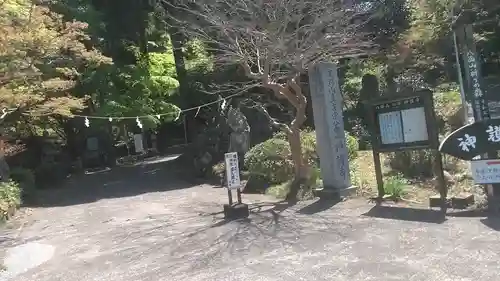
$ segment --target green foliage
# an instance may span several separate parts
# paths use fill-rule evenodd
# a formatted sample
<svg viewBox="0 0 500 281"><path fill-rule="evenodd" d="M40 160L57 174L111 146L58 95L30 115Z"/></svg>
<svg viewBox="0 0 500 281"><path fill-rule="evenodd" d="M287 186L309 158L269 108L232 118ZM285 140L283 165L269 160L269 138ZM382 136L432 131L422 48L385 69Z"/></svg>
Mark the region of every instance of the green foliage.
<svg viewBox="0 0 500 281"><path fill-rule="evenodd" d="M388 177L384 180L384 190L385 194L392 196L395 199L402 199L405 194L407 193L406 189L408 185L408 181L401 175L397 175Z"/></svg>
<svg viewBox="0 0 500 281"><path fill-rule="evenodd" d="M362 77L366 74L370 74L374 75L380 79L383 78L384 67L381 63L374 60L368 60L355 60L349 61L346 67L345 73L342 85L342 92L345 99L346 107L348 109L354 107L359 102L360 98L360 92L362 88ZM369 98L373 98L376 96L370 96ZM373 92L376 93L375 88Z"/></svg>
<svg viewBox="0 0 500 281"><path fill-rule="evenodd" d="M293 175L293 163L290 157L291 152L288 142L282 139L272 138L255 146L246 153L245 158L245 165L251 176L258 176L264 178L270 185L279 184L288 181Z"/></svg>
<svg viewBox="0 0 500 281"><path fill-rule="evenodd" d="M250 175L259 176L271 185L281 184L293 178L294 171L289 144L284 133L278 132L270 139L255 146L249 150L245 156L245 165ZM315 185L320 178L319 165L319 157L316 148L316 136L314 131L303 131L301 134L301 140L304 158L307 162L309 169L309 176L307 186ZM357 140L346 132L347 145L350 161L357 156L358 144Z"/></svg>
<svg viewBox="0 0 500 281"><path fill-rule="evenodd" d="M189 71L201 71L199 70L208 71L213 71L213 66L210 54L207 52L203 42L196 39L191 40L187 41L184 47L184 52L187 64L185 68Z"/></svg>
<svg viewBox="0 0 500 281"><path fill-rule="evenodd" d="M83 72L91 72L101 65L111 63L110 59L104 56L98 51L87 48L82 42L87 39L85 32L87 25L78 21L65 22L60 15L53 13L46 7L27 0L7 0L0 2L0 105L4 108L18 108L22 113L27 113L31 116L43 116L48 114L66 116L71 116L73 110L83 108L85 93L81 93L77 98L68 94L74 90Z"/></svg>
<svg viewBox="0 0 500 281"><path fill-rule="evenodd" d="M14 181L10 180L10 181L0 183L0 221L5 220L11 215L12 208L18 208L21 203L21 189L18 183Z"/></svg>
<svg viewBox="0 0 500 281"><path fill-rule="evenodd" d="M280 199L285 199L287 195L290 191L290 189L292 182L291 180L290 180L283 183L271 186L270 187L266 189L265 194Z"/></svg>
<svg viewBox="0 0 500 281"><path fill-rule="evenodd" d="M441 135L446 135L456 129L457 129L463 125L463 117L462 104L459 90L458 85L454 84L443 84L436 88L436 92L434 95L434 103L438 124L438 129Z"/></svg>
<svg viewBox="0 0 500 281"><path fill-rule="evenodd" d="M422 150L418 151L405 151L397 152L389 154L386 161L387 161L391 169L400 173L407 177L413 178L418 177L431 177L433 174L433 160L432 152L427 150Z"/></svg>
<svg viewBox="0 0 500 281"><path fill-rule="evenodd" d="M175 68L175 62L171 48L165 52L161 53L156 52L148 54L149 58L149 71L150 75L154 77L159 76L164 76L173 78L177 75ZM175 84L174 87L178 87L178 84Z"/></svg>
<svg viewBox="0 0 500 281"><path fill-rule="evenodd" d="M346 141L348 153L349 160L355 159L358 155L359 148L359 144L358 140L347 132L345 132L346 136Z"/></svg>
<svg viewBox="0 0 500 281"><path fill-rule="evenodd" d="M355 186L360 187L362 183L359 174L359 173L363 171L359 171L359 166L357 162L358 161L352 161L349 163L350 181L351 185Z"/></svg>
<svg viewBox="0 0 500 281"><path fill-rule="evenodd" d="M172 65L167 56L168 55L152 54L153 62L151 65L151 70L136 66L131 66L102 68L100 72L89 77L87 81L86 87L97 89L97 92L93 96L94 103L96 108L95 114L103 116L132 117L136 116L151 115L151 117L146 119L141 120L145 128L155 127L160 121L155 115L157 114L172 113L162 117L162 121L168 121L176 118L180 109L169 101L170 96L174 94L178 86L177 80L171 76L173 70L171 69Z"/></svg>

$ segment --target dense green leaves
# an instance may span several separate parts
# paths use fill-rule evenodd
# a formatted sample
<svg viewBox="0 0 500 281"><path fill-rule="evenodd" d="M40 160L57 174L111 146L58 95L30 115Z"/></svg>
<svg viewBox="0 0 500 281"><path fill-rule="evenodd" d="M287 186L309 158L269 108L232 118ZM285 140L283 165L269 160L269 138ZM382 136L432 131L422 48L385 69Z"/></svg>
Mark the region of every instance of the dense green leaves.
<svg viewBox="0 0 500 281"><path fill-rule="evenodd" d="M33 116L40 116L52 114L67 116L72 114L72 110L83 108L84 104L83 98L87 93L81 93L79 97L73 97L70 93L77 83L83 71L91 72L103 64L109 64L111 61L96 51L85 47L81 40L85 40L86 36L84 32L86 24L79 22L63 22L60 16L50 12L47 8L32 4L27 0L7 0L0 3L0 105L5 108L12 108L17 109L22 113L28 113Z"/></svg>

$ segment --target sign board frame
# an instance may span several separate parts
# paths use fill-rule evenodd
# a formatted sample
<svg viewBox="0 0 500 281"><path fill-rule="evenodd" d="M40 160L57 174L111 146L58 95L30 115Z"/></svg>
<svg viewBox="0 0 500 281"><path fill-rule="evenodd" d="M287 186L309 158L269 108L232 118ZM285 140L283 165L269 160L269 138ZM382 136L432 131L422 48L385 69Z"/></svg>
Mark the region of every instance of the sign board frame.
<svg viewBox="0 0 500 281"><path fill-rule="evenodd" d="M439 145L437 128L433 125L436 121L432 96L432 92L428 90L421 90L416 92L412 92L395 95L384 96L368 101L367 104L370 123L373 149L378 152L391 152L408 150L431 149L437 149ZM408 142L404 141L405 128L404 125L406 123L403 116L410 111L414 111L421 108L423 109L423 118L425 118L425 127L426 139ZM401 141L386 143L383 142L383 133L380 127L381 119L382 115L391 114L399 115L399 121L395 118L398 124L394 124L395 130L400 130L401 134Z"/></svg>
<svg viewBox="0 0 500 281"><path fill-rule="evenodd" d="M228 152L230 153L225 153L224 157L225 159L226 181L226 188L230 190L236 189L240 189L241 187L241 183L239 167L238 154L237 152Z"/></svg>
<svg viewBox="0 0 500 281"><path fill-rule="evenodd" d="M392 95L382 96L365 102L365 107L367 111L369 123L375 170L377 183L378 193L377 201L383 200L385 196L382 168L380 157L380 153L402 151L412 150L431 149L433 153L434 173L436 174L438 187L440 194L441 205L442 211L446 211L447 186L444 177L444 172L441 154L438 149L439 141L438 130L436 124L436 118L433 101L433 93L428 90L401 92L396 95ZM402 136L402 141L387 143L382 143L382 135L379 118L380 114L391 112L399 112L400 116L404 110L416 108L423 108L423 117L425 120L425 128L426 138L420 140L409 142L404 142L404 136ZM404 122L403 117L399 116L401 122L395 125L400 127L401 134L405 134Z"/></svg>

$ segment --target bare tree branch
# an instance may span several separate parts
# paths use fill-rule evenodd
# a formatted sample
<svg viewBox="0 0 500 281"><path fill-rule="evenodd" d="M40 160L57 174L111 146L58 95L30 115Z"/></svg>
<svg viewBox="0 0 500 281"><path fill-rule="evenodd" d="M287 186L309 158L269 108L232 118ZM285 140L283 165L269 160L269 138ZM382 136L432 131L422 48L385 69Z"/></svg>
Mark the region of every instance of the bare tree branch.
<svg viewBox="0 0 500 281"><path fill-rule="evenodd" d="M173 16L172 24L176 25L189 35L205 42L214 53L216 62L222 64L241 63L250 79L262 79L266 62L270 64L270 73L275 81L281 78L294 76L296 72L303 72L311 65L321 61L329 61L344 57L358 56L373 53L376 49L369 35L361 30L366 20L356 21L357 17L363 19L363 13L348 10L337 0L254 0L171 0L164 4L177 12ZM183 18L178 17L181 13Z"/></svg>
<svg viewBox="0 0 500 281"><path fill-rule="evenodd" d="M239 65L251 81L247 85L258 86L272 91L277 98L286 100L295 110L293 119L289 125L272 118L263 104L255 103L251 106L263 113L272 125L284 131L287 135L295 168L295 177L300 180L307 177L307 165L303 158L300 129L306 120L307 99L300 86L300 75L313 65L323 61L333 61L340 58L367 55L377 51L370 34L363 32L364 24L369 21L370 15L359 7L345 6L342 0L164 0L167 7L172 10L170 23L190 37L202 41L212 54L216 66Z"/></svg>

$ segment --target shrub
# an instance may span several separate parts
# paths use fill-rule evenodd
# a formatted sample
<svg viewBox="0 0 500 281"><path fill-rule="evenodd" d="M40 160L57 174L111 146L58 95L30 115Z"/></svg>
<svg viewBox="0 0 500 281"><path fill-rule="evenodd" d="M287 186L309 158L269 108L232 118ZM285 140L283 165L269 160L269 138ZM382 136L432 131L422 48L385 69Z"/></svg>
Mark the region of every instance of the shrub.
<svg viewBox="0 0 500 281"><path fill-rule="evenodd" d="M290 148L288 142L284 140L276 138L272 138L255 146L246 153L245 158L245 165L251 176L256 176L266 180L270 184L279 184L285 182L290 179L293 174L293 163L290 156Z"/></svg>
<svg viewBox="0 0 500 281"><path fill-rule="evenodd" d="M391 176L384 180L384 191L387 195L391 195L394 199L401 199L406 193L406 188L408 184L407 180L401 175L394 175L396 176Z"/></svg>
<svg viewBox="0 0 500 281"><path fill-rule="evenodd" d="M358 155L359 147L359 143L357 139L353 136L347 132L345 132L346 136L346 142L348 151L349 159L350 160L351 160L355 159Z"/></svg>
<svg viewBox="0 0 500 281"><path fill-rule="evenodd" d="M432 152L427 150L422 150L418 151L405 151L397 152L389 154L387 160L389 165L391 169L400 173L407 177L432 177L433 173L433 159Z"/></svg>
<svg viewBox="0 0 500 281"><path fill-rule="evenodd" d="M0 221L5 220L11 215L11 211L19 206L21 202L21 189L18 183L14 181L10 180L10 181L0 183Z"/></svg>
<svg viewBox="0 0 500 281"><path fill-rule="evenodd" d="M283 132L278 132L272 138L253 147L245 156L245 165L248 171L251 176L257 176L261 178L271 185L277 185L285 182L293 178L294 169L289 145L286 136ZM319 179L319 157L317 153L316 139L316 135L314 131L302 131L301 137L303 152L308 165L311 167L310 180L314 181L313 186ZM352 161L357 155L358 145L356 138L346 133L346 139L349 157Z"/></svg>
<svg viewBox="0 0 500 281"><path fill-rule="evenodd" d="M279 199L285 199L290 190L290 188L292 181L290 180L283 183L269 187L265 192L266 195L269 195Z"/></svg>

